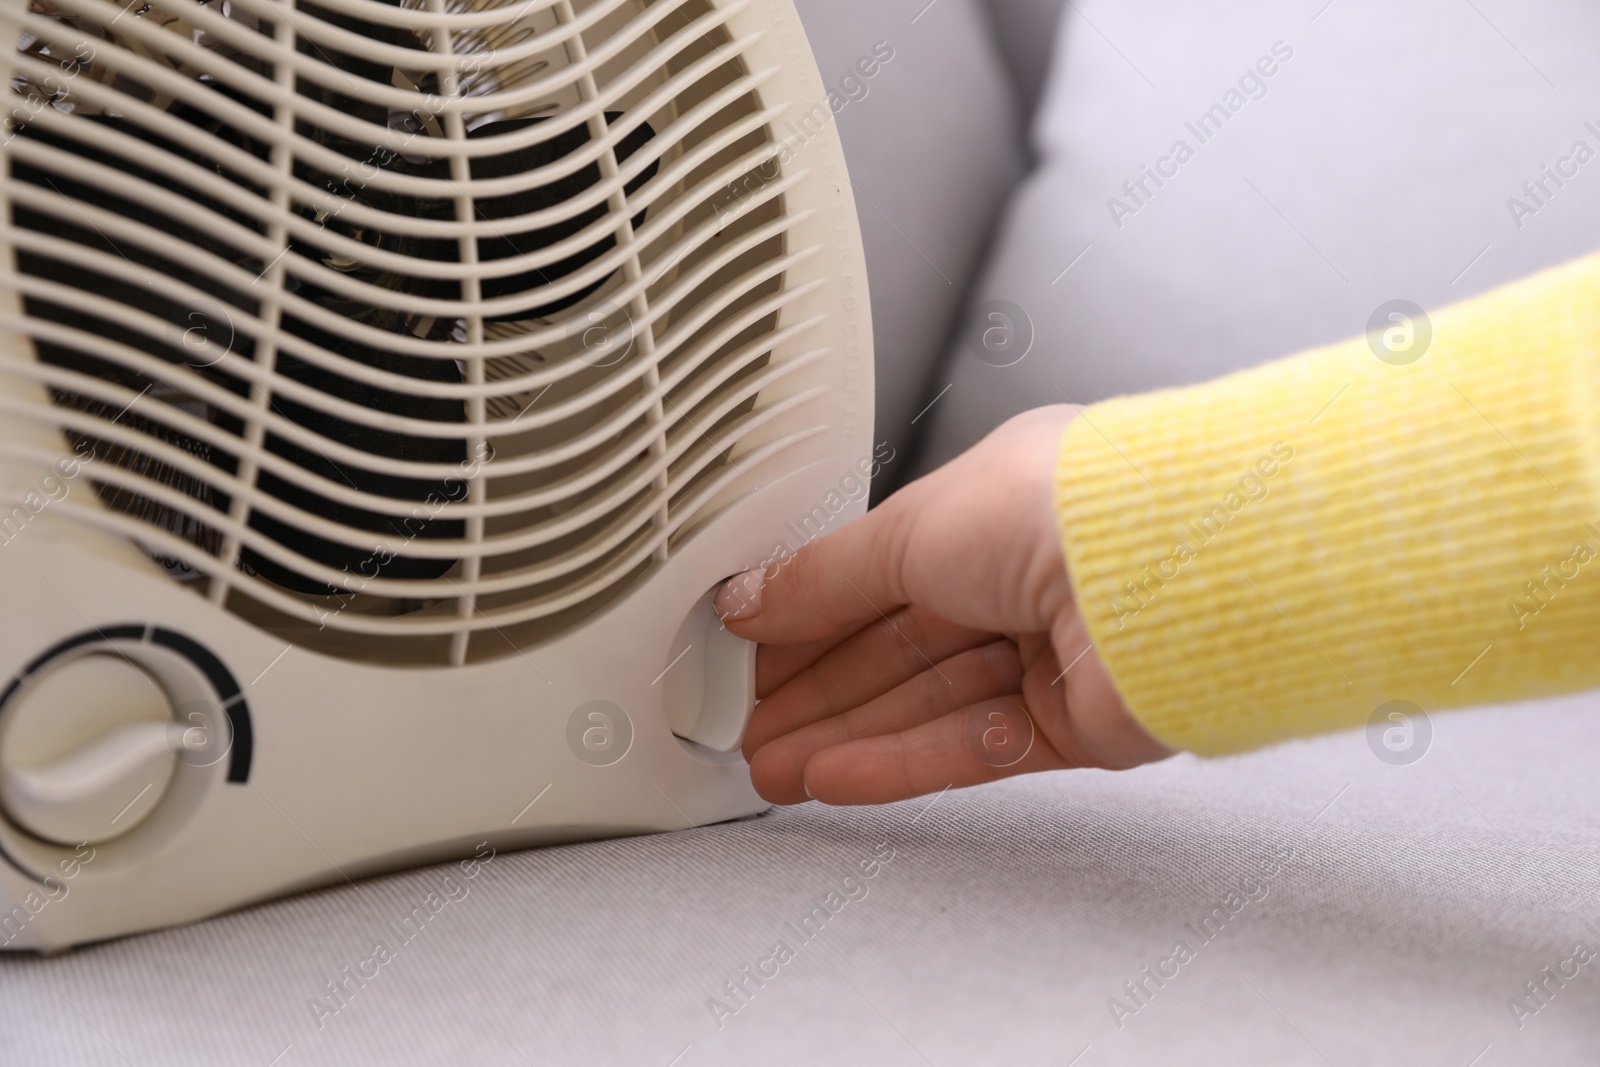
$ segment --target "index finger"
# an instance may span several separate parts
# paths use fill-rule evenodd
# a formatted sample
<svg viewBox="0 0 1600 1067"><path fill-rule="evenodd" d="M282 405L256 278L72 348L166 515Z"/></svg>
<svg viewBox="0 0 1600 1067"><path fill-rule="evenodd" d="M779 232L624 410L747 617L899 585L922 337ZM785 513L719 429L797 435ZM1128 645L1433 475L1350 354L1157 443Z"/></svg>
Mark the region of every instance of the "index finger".
<svg viewBox="0 0 1600 1067"><path fill-rule="evenodd" d="M881 617L908 603L903 574L907 540L913 517L902 492L840 530L813 541L773 568L748 571L729 580L715 597L714 607L728 629L741 638L766 644L785 645L817 641Z"/></svg>

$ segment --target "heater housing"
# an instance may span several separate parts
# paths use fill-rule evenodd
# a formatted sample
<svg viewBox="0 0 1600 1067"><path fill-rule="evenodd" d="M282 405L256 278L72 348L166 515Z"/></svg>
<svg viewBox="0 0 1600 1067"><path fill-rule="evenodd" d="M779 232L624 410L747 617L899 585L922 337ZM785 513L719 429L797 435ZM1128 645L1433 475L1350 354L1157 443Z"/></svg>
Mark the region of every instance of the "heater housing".
<svg viewBox="0 0 1600 1067"><path fill-rule="evenodd" d="M754 698L754 648L720 627L710 595L724 578L754 566L780 567L804 541L861 513L872 472L872 353L865 272L853 199L826 95L790 0L0 0L7 102L0 180L0 615L0 947L44 951L197 919L262 899L398 867L510 848L695 826L761 811L738 747Z"/></svg>

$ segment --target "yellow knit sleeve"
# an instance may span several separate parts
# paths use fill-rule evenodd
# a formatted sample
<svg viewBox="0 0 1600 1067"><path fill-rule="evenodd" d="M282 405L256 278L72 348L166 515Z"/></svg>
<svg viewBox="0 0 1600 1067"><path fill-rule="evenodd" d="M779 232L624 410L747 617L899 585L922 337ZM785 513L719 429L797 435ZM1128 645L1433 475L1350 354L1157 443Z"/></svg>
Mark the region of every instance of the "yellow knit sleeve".
<svg viewBox="0 0 1600 1067"><path fill-rule="evenodd" d="M1386 330L1193 387L1115 399L1086 408L1062 436L1057 482L1059 513L1069 572L1092 638L1126 703L1150 732L1170 746L1206 754L1230 753L1287 737L1359 725L1387 700L1407 700L1428 711L1600 686L1600 406L1600 255L1545 273L1432 315L1395 318Z"/></svg>

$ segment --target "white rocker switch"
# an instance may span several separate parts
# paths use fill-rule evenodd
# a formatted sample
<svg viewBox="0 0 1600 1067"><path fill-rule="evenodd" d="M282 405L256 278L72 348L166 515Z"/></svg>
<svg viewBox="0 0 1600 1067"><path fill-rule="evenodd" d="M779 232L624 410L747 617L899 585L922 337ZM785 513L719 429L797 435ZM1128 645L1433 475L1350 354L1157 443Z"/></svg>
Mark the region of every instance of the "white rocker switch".
<svg viewBox="0 0 1600 1067"><path fill-rule="evenodd" d="M739 750L755 701L755 670L756 644L737 637L720 624L712 606L715 589L699 600L676 636L662 681L665 686L669 723L675 735L723 754Z"/></svg>

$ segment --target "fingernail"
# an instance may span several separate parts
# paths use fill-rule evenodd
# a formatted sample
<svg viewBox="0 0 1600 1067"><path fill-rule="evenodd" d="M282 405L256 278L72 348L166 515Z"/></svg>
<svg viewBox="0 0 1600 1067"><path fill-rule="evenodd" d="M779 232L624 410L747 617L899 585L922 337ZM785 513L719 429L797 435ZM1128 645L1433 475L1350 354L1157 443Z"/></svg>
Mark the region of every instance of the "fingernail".
<svg viewBox="0 0 1600 1067"><path fill-rule="evenodd" d="M715 612L722 621L743 620L754 617L760 612L764 580L761 570L755 569L738 575L728 580L717 593L713 605Z"/></svg>
<svg viewBox="0 0 1600 1067"><path fill-rule="evenodd" d="M815 798L809 788L809 784L803 780L802 783L803 790L808 798L814 800Z"/></svg>

